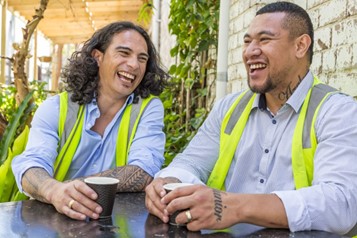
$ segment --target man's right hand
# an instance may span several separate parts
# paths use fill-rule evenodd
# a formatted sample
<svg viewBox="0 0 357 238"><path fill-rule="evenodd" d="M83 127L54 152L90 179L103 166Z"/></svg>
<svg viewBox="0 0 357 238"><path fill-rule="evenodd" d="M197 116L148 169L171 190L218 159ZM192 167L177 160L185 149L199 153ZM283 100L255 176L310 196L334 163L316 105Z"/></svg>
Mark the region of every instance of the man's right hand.
<svg viewBox="0 0 357 238"><path fill-rule="evenodd" d="M94 219L98 219L100 213L102 209L95 201L97 194L86 184L82 181L78 180L74 180L69 182L62 183L55 180L50 182L50 186L43 186L47 187L47 191L43 191L44 197L48 199L51 204L55 207L58 212L66 215L71 218L78 220L84 220L88 217Z"/></svg>
<svg viewBox="0 0 357 238"><path fill-rule="evenodd" d="M22 177L22 184L23 190L32 197L39 201L51 204L55 207L58 212L66 215L71 218L78 220L84 220L88 217L95 219L99 219L99 214L103 209L94 201L97 197L97 193L82 181L76 180L65 182L60 182L51 177L43 168L29 168Z"/></svg>
<svg viewBox="0 0 357 238"><path fill-rule="evenodd" d="M164 223L168 223L169 219L168 215L163 212L166 208L167 204L161 203L162 197L166 196L166 192L163 187L164 184L175 182L182 182L176 178L170 177L167 178L157 178L152 181L146 188L145 190L146 194L145 200L145 204L149 212L150 213L156 216L161 219Z"/></svg>

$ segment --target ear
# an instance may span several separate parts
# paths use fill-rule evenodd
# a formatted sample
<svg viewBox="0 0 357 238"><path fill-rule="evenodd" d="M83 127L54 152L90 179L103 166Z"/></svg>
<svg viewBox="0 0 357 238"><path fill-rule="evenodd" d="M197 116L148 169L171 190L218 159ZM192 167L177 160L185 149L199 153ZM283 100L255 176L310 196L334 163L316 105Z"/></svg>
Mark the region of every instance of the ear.
<svg viewBox="0 0 357 238"><path fill-rule="evenodd" d="M98 67L99 65L99 64L102 60L103 53L97 49L93 49L91 54L93 58L97 61Z"/></svg>
<svg viewBox="0 0 357 238"><path fill-rule="evenodd" d="M311 44L311 39L309 35L305 34L302 35L295 39L296 47L296 57L300 59L306 56L308 50Z"/></svg>

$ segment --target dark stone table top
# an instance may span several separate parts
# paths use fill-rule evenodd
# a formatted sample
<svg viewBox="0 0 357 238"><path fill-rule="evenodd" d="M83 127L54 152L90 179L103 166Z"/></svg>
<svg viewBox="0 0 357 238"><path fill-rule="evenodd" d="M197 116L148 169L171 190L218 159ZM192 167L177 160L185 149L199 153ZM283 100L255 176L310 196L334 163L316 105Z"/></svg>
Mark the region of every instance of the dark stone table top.
<svg viewBox="0 0 357 238"><path fill-rule="evenodd" d="M178 238L185 237L193 238L200 237L220 237L271 238L334 238L343 237L338 235L320 231L298 232L293 233L285 229L265 229L253 225L245 224L239 224L223 231L202 230L199 232L193 232L189 231L184 227L178 227L162 223L158 218L149 214L145 207L144 199L145 197L144 193L118 193L113 210L113 214L111 218L104 220L98 220L76 221L58 213L53 206L32 200L17 202L0 203L0 237L36 237L40 238L51 237L145 237L161 238L172 237Z"/></svg>

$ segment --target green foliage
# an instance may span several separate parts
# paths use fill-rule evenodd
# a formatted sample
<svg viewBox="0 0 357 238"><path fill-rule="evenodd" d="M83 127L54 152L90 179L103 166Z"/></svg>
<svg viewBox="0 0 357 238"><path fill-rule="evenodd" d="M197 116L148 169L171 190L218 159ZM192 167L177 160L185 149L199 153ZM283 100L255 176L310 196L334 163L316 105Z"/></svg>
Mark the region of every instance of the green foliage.
<svg viewBox="0 0 357 238"><path fill-rule="evenodd" d="M152 14L153 8L152 0L146 0L139 10L138 22L141 22L146 25L150 22Z"/></svg>
<svg viewBox="0 0 357 238"><path fill-rule="evenodd" d="M15 101L16 90L15 86L11 85L12 86L5 87L1 86L0 97L0 112L8 121L11 119L11 115L12 115L16 107L16 99Z"/></svg>
<svg viewBox="0 0 357 238"><path fill-rule="evenodd" d="M34 90L34 94L33 97L35 104L35 109L48 97L49 93L53 94L57 92L50 92L45 89L45 88L47 84L46 82L35 81L31 81L33 82L30 82L30 89Z"/></svg>
<svg viewBox="0 0 357 238"><path fill-rule="evenodd" d="M0 112L6 119L9 123L6 128L4 133L1 138L0 145L0 166L6 160L8 153L8 149L11 148L13 143L15 139L24 129L26 125L30 122L33 115L38 106L43 100L47 98L47 94L49 94L45 90L46 82L41 82L35 81L30 83L30 92L25 98L18 108L15 99L16 94L16 90L15 86L11 85L6 87L2 85L2 89L0 93Z"/></svg>
<svg viewBox="0 0 357 238"><path fill-rule="evenodd" d="M218 39L219 5L219 0L172 0L170 4L170 18L169 27L170 33L176 36L176 44L170 51L171 56L177 58L177 64L171 66L169 72L172 76L170 87L160 96L164 103L165 111L165 132L167 137L165 157L166 158L165 165L168 165L176 154L181 152L186 146L204 120L209 109L206 103L208 94L207 85L207 70L212 69L212 64L206 64L213 59L208 58L208 51L217 49Z"/></svg>
<svg viewBox="0 0 357 238"><path fill-rule="evenodd" d="M27 120L31 113L34 107L33 103L30 103L31 100L33 95L33 91L31 91L24 99L18 108L12 116L10 121L6 128L2 139L0 143L0 165L2 165L5 161L7 157L8 153L8 148L10 148L16 137L18 128Z"/></svg>
<svg viewBox="0 0 357 238"><path fill-rule="evenodd" d="M7 86L0 86L1 87L0 96L0 113L8 120L6 121L10 121L17 108L16 102L15 97L16 99L16 89L14 85L11 85ZM33 99L35 103L34 107L34 111L43 100L47 98L47 96L48 92L45 90L46 82L33 81L31 82L30 83L30 90L34 90L33 97Z"/></svg>

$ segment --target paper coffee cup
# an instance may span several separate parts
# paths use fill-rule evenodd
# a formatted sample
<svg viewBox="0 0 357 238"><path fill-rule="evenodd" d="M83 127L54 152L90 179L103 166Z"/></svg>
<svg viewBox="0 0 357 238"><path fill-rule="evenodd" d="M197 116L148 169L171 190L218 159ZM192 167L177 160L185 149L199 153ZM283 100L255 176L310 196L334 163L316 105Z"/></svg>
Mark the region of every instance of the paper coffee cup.
<svg viewBox="0 0 357 238"><path fill-rule="evenodd" d="M175 189L182 187L190 186L194 184L188 183L167 183L169 184L164 184L163 187L165 190L167 194ZM177 215L181 212L183 212L183 210L179 210L177 211L176 211L172 214L169 217L169 224L177 226L184 226L187 224L180 224L176 223L176 219Z"/></svg>
<svg viewBox="0 0 357 238"><path fill-rule="evenodd" d="M99 216L99 218L103 218L110 217L112 214L117 188L119 181L118 179L109 177L89 177L84 179L84 182L90 187L97 193L98 197L95 201L101 206L103 210L102 211Z"/></svg>

